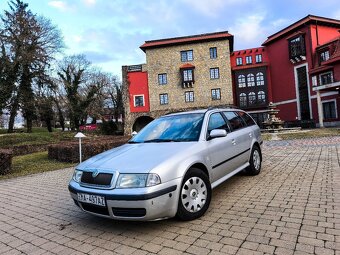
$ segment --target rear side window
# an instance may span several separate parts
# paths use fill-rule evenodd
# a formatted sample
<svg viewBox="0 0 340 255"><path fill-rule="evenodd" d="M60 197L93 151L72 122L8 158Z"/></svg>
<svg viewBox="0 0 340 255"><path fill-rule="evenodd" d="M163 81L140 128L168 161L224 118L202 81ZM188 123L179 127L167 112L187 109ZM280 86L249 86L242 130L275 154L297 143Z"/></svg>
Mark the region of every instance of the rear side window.
<svg viewBox="0 0 340 255"><path fill-rule="evenodd" d="M249 126L256 125L255 121L246 113L244 112L237 112L242 118L244 120L248 127Z"/></svg>
<svg viewBox="0 0 340 255"><path fill-rule="evenodd" d="M223 113L228 120L233 131L243 128L245 125L244 121L242 119L237 113L233 112L223 112Z"/></svg>
<svg viewBox="0 0 340 255"><path fill-rule="evenodd" d="M210 134L210 131L214 129L223 129L229 132L229 130L228 126L226 122L220 113L213 113L210 117L208 125L208 134Z"/></svg>

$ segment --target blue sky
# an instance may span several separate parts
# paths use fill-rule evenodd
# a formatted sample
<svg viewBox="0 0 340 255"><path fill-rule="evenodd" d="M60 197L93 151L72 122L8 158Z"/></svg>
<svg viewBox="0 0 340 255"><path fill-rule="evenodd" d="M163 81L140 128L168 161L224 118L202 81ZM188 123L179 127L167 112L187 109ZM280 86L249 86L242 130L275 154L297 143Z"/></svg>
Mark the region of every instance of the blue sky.
<svg viewBox="0 0 340 255"><path fill-rule="evenodd" d="M140 64L145 62L145 55L138 47L147 40L174 37L227 30L234 35L234 50L260 46L268 36L309 14L340 19L340 6L338 0L287 0L283 1L273 0L26 0L32 12L49 18L54 25L58 26L63 35L66 47L64 51L64 55L79 54L85 54L90 61L97 66L120 77L122 65ZM8 8L7 0L0 0L1 13Z"/></svg>

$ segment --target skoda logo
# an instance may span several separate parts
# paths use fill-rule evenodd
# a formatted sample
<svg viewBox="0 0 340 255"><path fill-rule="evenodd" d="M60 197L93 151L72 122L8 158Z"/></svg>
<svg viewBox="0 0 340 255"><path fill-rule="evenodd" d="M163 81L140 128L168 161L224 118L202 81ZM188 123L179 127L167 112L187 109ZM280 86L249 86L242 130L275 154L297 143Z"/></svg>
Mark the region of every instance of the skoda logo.
<svg viewBox="0 0 340 255"><path fill-rule="evenodd" d="M95 178L98 176L99 172L98 170L94 170L96 171L92 172L92 177Z"/></svg>

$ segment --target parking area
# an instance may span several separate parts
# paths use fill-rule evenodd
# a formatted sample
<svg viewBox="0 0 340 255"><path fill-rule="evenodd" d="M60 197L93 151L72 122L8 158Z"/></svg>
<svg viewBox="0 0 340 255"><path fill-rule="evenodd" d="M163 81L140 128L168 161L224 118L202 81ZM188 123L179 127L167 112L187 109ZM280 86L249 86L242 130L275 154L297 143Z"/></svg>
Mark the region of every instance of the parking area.
<svg viewBox="0 0 340 255"><path fill-rule="evenodd" d="M340 254L340 137L265 142L263 149L263 167L260 175L253 177L238 175L228 180L213 191L212 201L209 210L203 218L189 222L181 222L174 219L154 222L124 222L98 218L82 212L75 206L68 193L67 185L72 173L72 169L67 169L29 176L0 181L0 254L166 254L285 254Z"/></svg>

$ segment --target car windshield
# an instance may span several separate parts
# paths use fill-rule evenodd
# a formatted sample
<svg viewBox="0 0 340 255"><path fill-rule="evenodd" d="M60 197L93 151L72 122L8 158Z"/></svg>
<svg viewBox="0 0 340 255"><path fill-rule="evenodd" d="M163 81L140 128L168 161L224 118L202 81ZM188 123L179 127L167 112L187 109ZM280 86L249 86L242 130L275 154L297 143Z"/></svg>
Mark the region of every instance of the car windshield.
<svg viewBox="0 0 340 255"><path fill-rule="evenodd" d="M195 113L191 114L184 114L164 116L151 122L129 141L129 143L136 143L159 142L173 142L194 141L198 141L200 135L204 114L202 113Z"/></svg>

